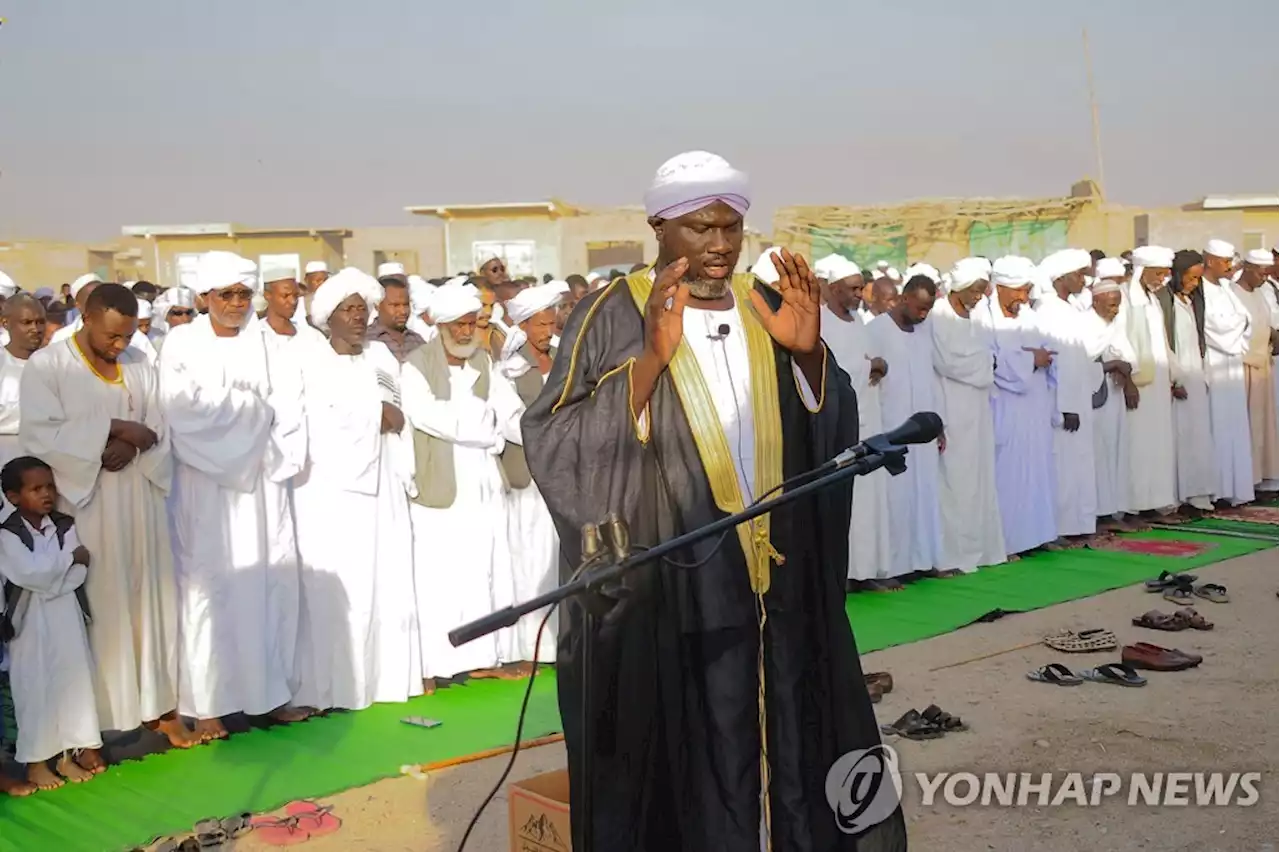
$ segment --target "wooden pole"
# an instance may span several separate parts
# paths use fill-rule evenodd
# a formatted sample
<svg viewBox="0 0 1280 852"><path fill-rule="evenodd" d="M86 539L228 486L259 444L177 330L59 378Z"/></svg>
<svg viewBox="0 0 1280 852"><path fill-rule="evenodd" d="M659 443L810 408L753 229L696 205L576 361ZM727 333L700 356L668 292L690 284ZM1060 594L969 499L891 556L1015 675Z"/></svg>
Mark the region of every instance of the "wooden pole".
<svg viewBox="0 0 1280 852"><path fill-rule="evenodd" d="M1093 138L1097 169L1097 183L1102 202L1106 200L1105 177L1099 115L1096 98L1094 80L1087 28L1083 28L1082 32L1083 48L1089 100L1092 119Z"/></svg>

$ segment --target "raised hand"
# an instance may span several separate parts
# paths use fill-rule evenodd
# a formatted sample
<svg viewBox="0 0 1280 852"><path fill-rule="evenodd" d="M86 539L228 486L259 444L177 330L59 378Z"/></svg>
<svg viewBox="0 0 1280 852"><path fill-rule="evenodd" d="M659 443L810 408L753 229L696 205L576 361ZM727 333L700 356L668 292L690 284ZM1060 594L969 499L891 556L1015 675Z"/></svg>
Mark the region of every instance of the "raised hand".
<svg viewBox="0 0 1280 852"><path fill-rule="evenodd" d="M760 293L752 289L750 296L752 304L763 326L777 344L793 354L804 355L814 352L820 343L820 286L803 256L793 254L784 248L779 252L771 254L770 258L779 276L777 287L783 301L775 313Z"/></svg>
<svg viewBox="0 0 1280 852"><path fill-rule="evenodd" d="M681 280L690 265L687 259L681 258L666 266L657 277L645 306L645 346L647 353L663 368L669 365L683 337L683 312L690 298L689 286Z"/></svg>

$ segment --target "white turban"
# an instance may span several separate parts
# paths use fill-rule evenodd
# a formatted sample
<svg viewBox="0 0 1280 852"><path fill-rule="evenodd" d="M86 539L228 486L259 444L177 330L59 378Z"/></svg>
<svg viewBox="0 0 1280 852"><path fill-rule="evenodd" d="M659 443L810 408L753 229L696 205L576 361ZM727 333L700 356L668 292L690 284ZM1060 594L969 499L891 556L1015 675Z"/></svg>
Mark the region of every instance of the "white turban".
<svg viewBox="0 0 1280 852"><path fill-rule="evenodd" d="M364 272L353 267L346 267L331 277L314 294L310 308L310 319L317 328L327 331L329 318L345 300L354 295L362 296L371 314L383 297L383 289L376 279Z"/></svg>
<svg viewBox="0 0 1280 852"><path fill-rule="evenodd" d="M135 280L126 280L121 285L132 291L138 282Z"/></svg>
<svg viewBox="0 0 1280 852"><path fill-rule="evenodd" d="M940 283L941 277L939 271L931 265L923 263L916 263L908 267L904 276L904 280L908 281L917 275L923 275L931 279L936 284Z"/></svg>
<svg viewBox="0 0 1280 852"><path fill-rule="evenodd" d="M741 215L745 215L750 205L750 193L747 175L733 168L722 157L703 151L692 151L673 157L660 166L650 187L644 197L646 216L662 219L673 219L701 209L717 201L723 202Z"/></svg>
<svg viewBox="0 0 1280 852"><path fill-rule="evenodd" d="M1120 278L1125 276L1126 272L1124 263L1121 259L1112 257L1106 257L1097 261L1095 268L1095 279ZM1093 285L1094 292L1099 292L1097 282Z"/></svg>
<svg viewBox="0 0 1280 852"><path fill-rule="evenodd" d="M1149 245L1134 248L1131 255L1134 266L1148 268L1171 268L1173 263L1174 250L1160 246Z"/></svg>
<svg viewBox="0 0 1280 852"><path fill-rule="evenodd" d="M1095 296L1113 292L1121 292L1123 288L1122 282L1109 278L1099 278L1094 284L1091 289L1092 295Z"/></svg>
<svg viewBox="0 0 1280 852"><path fill-rule="evenodd" d="M552 281L545 284L524 289L506 303L506 313L511 325L518 325L542 311L560 304L565 294L569 292L569 285L562 281Z"/></svg>
<svg viewBox="0 0 1280 852"><path fill-rule="evenodd" d="M151 303L145 300L140 299L138 302L137 320L143 320L152 319L153 315L153 307Z"/></svg>
<svg viewBox="0 0 1280 852"><path fill-rule="evenodd" d="M241 284L256 290L258 282L257 267L254 262L228 251L210 251L201 255L196 265L195 278L197 292L201 294L230 287L237 284Z"/></svg>
<svg viewBox="0 0 1280 852"><path fill-rule="evenodd" d="M430 310L431 316L436 323L450 323L470 314L477 313L482 309L483 305L476 287L470 284L456 284L451 282L438 288L433 295Z"/></svg>
<svg viewBox="0 0 1280 852"><path fill-rule="evenodd" d="M991 282L997 286L1015 289L1024 289L1030 286L1036 273L1036 265L1026 257L1009 255L999 258L992 264Z"/></svg>
<svg viewBox="0 0 1280 852"><path fill-rule="evenodd" d="M1272 252L1262 249L1255 249L1249 251L1244 258L1244 262L1258 266L1269 267L1276 262Z"/></svg>
<svg viewBox="0 0 1280 852"><path fill-rule="evenodd" d="M183 286L176 286L165 291L157 299L157 305L162 298L166 300L166 311L171 308L178 307L193 309L195 308L195 292L190 288Z"/></svg>
<svg viewBox="0 0 1280 852"><path fill-rule="evenodd" d="M953 292L966 290L980 281L990 281L992 272L992 264L984 258L976 257L968 257L960 260L955 263L950 273L950 282L949 289Z"/></svg>
<svg viewBox="0 0 1280 852"><path fill-rule="evenodd" d="M92 283L101 283L101 279L96 275L92 273L87 273L79 277L72 282L70 290L73 301L85 286Z"/></svg>
<svg viewBox="0 0 1280 852"><path fill-rule="evenodd" d="M409 275L408 279L411 310L416 317L428 311L436 287L418 275Z"/></svg>
<svg viewBox="0 0 1280 852"><path fill-rule="evenodd" d="M377 268L377 278L382 278L392 276L405 276L405 268L402 263L394 262L386 262L381 264Z"/></svg>
<svg viewBox="0 0 1280 852"><path fill-rule="evenodd" d="M308 275L316 273L327 273L328 271L327 263L323 261L311 261L306 264L304 268L304 275Z"/></svg>
<svg viewBox="0 0 1280 852"><path fill-rule="evenodd" d="M1207 243L1204 252L1205 254L1228 259L1233 258L1235 254L1235 249L1233 245L1223 240L1217 239L1210 239Z"/></svg>
<svg viewBox="0 0 1280 852"><path fill-rule="evenodd" d="M819 260L814 265L814 271L817 276L825 279L829 282L836 282L862 273L857 264L841 255L831 254Z"/></svg>
<svg viewBox="0 0 1280 852"><path fill-rule="evenodd" d="M896 283L902 283L902 274L895 268L891 266L885 270L885 276Z"/></svg>
<svg viewBox="0 0 1280 852"><path fill-rule="evenodd" d="M771 260L771 256L780 253L780 247L774 246L763 252L751 270L752 274L761 281L768 285L778 284L780 277Z"/></svg>
<svg viewBox="0 0 1280 852"><path fill-rule="evenodd" d="M0 272L0 296L7 298L12 297L17 292L18 288L12 278L3 272Z"/></svg>
<svg viewBox="0 0 1280 852"><path fill-rule="evenodd" d="M263 268L261 278L264 285L270 282L286 280L296 280L296 268L291 266L274 265Z"/></svg>
<svg viewBox="0 0 1280 852"><path fill-rule="evenodd" d="M1046 280L1050 284L1062 277L1077 271L1089 269L1093 263L1091 255L1083 249L1064 249L1051 254L1042 261L1039 268Z"/></svg>

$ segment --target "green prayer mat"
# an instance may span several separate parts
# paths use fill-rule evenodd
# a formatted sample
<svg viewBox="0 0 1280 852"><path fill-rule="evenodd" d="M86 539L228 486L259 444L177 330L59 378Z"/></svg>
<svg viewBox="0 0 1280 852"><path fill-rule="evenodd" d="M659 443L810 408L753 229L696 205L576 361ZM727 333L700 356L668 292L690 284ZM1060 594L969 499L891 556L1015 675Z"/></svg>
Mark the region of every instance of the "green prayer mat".
<svg viewBox="0 0 1280 852"><path fill-rule="evenodd" d="M295 799L324 796L398 774L401 766L456 758L510 744L527 681L483 681L453 687L400 705L377 705L362 712L337 714L294 725L259 729L188 751L170 751L115 765L95 780L18 800L0 797L0 852L47 850L96 852L132 848L158 835L182 832L202 818L272 810ZM1204 542L1213 546L1208 552L1184 558L1079 550L1040 554L957 578L921 580L896 593L852 595L846 605L862 653L950 632L996 610L1027 611L1137 583L1164 570L1186 570L1264 549L1273 544L1178 530L1138 534L1137 538ZM544 669L538 676L525 725L525 740L559 730L554 674ZM443 726L427 730L399 722L409 715L440 719Z"/></svg>

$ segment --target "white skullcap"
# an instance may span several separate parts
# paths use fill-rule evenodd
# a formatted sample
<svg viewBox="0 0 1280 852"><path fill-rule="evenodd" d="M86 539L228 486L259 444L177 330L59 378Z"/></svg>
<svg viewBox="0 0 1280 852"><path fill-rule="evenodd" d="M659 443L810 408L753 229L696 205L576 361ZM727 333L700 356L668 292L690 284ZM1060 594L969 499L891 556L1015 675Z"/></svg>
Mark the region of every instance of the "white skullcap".
<svg viewBox="0 0 1280 852"><path fill-rule="evenodd" d="M991 282L998 286L1014 289L1024 289L1030 286L1036 273L1036 265L1027 258L1013 255L999 258L992 264Z"/></svg>
<svg viewBox="0 0 1280 852"><path fill-rule="evenodd" d="M264 267L261 277L263 283L286 280L296 280L296 268L292 266L277 265Z"/></svg>
<svg viewBox="0 0 1280 852"><path fill-rule="evenodd" d="M1106 257L1097 261L1095 268L1095 275L1096 279L1118 278L1125 276L1126 272L1124 263L1121 259L1112 257ZM1097 284L1095 283L1094 288L1094 292L1098 292Z"/></svg>
<svg viewBox="0 0 1280 852"><path fill-rule="evenodd" d="M386 262L378 265L376 277L380 279L385 277L394 276L405 276L405 268L403 264L398 262Z"/></svg>
<svg viewBox="0 0 1280 852"><path fill-rule="evenodd" d="M949 288L952 292L965 290L981 281L990 281L992 270L992 264L984 258L976 257L966 257L956 262L951 271Z"/></svg>
<svg viewBox="0 0 1280 852"><path fill-rule="evenodd" d="M304 268L304 275L308 275L316 273L325 273L329 272L326 261L311 261L306 264Z"/></svg>
<svg viewBox="0 0 1280 852"><path fill-rule="evenodd" d="M140 299L138 302L137 320L142 320L151 319L153 316L153 307L151 303L145 300Z"/></svg>
<svg viewBox="0 0 1280 852"><path fill-rule="evenodd" d="M91 273L87 273L75 279L71 285L71 295L74 300L85 286L92 283L101 283L101 279L95 274Z"/></svg>
<svg viewBox="0 0 1280 852"><path fill-rule="evenodd" d="M138 282L135 280L126 280L121 285L132 291Z"/></svg>
<svg viewBox="0 0 1280 852"><path fill-rule="evenodd" d="M722 201L742 216L750 207L750 193L747 175L733 168L722 158L706 151L693 151L677 155L661 165L644 197L646 216L667 219L677 218L705 207L717 201Z"/></svg>
<svg viewBox="0 0 1280 852"><path fill-rule="evenodd" d="M195 292L190 288L183 286L176 286L165 291L161 294L160 298L166 298L166 313L168 308L180 307L194 309L195 307Z"/></svg>
<svg viewBox="0 0 1280 852"><path fill-rule="evenodd" d="M511 324L518 325L542 311L559 305L568 291L569 284L562 281L553 281L545 284L524 289L506 303L506 316Z"/></svg>
<svg viewBox="0 0 1280 852"><path fill-rule="evenodd" d="M903 278L908 281L917 275L923 275L929 278L936 284L940 282L941 276L938 270L931 265L923 263L916 263L908 267Z"/></svg>
<svg viewBox="0 0 1280 852"><path fill-rule="evenodd" d="M3 272L0 272L0 296L7 298L12 297L17 292L18 288L12 278Z"/></svg>
<svg viewBox="0 0 1280 852"><path fill-rule="evenodd" d="M834 282L857 275L861 275L861 270L857 264L841 255L831 254L814 263L814 271L817 276L825 279L829 282Z"/></svg>
<svg viewBox="0 0 1280 852"><path fill-rule="evenodd" d="M1210 239L1207 243L1204 252L1206 254L1221 258L1233 258L1235 254L1235 249L1233 245L1223 240L1217 239Z"/></svg>
<svg viewBox="0 0 1280 852"><path fill-rule="evenodd" d="M1123 288L1122 283L1112 278L1100 278L1094 282L1091 289L1092 295L1095 296L1113 292L1121 292Z"/></svg>
<svg viewBox="0 0 1280 852"><path fill-rule="evenodd" d="M889 266L885 271L885 276L897 283L902 283L902 275L896 268Z"/></svg>
<svg viewBox="0 0 1280 852"><path fill-rule="evenodd" d="M240 284L256 289L258 281L256 264L252 261L227 251L210 251L200 256L196 266L195 275L197 292L202 294Z"/></svg>
<svg viewBox="0 0 1280 852"><path fill-rule="evenodd" d="M1042 261L1039 268L1049 284L1060 278L1077 271L1085 270L1091 267L1093 262L1090 253L1082 249L1064 249L1051 254Z"/></svg>
<svg viewBox="0 0 1280 852"><path fill-rule="evenodd" d="M1134 248L1131 254L1133 265L1148 268L1171 268L1173 263L1174 250L1160 246L1149 245Z"/></svg>
<svg viewBox="0 0 1280 852"><path fill-rule="evenodd" d="M768 285L778 284L780 277L771 260L772 255L779 254L781 248L776 246L768 249L760 255L759 259L751 269L751 273L762 282Z"/></svg>
<svg viewBox="0 0 1280 852"><path fill-rule="evenodd" d="M347 267L332 276L314 294L310 308L310 319L317 328L327 331L329 318L346 299L357 294L363 298L370 312L383 300L383 289L376 279L364 272L353 267Z"/></svg>
<svg viewBox="0 0 1280 852"><path fill-rule="evenodd" d="M470 314L477 313L484 307L477 289L474 285L464 283L455 285L452 281L438 288L433 295L429 312L436 323L450 323Z"/></svg>
<svg viewBox="0 0 1280 852"><path fill-rule="evenodd" d="M1258 266L1269 267L1275 262L1275 258L1271 252L1264 249L1255 249L1250 251L1245 255L1244 262Z"/></svg>

